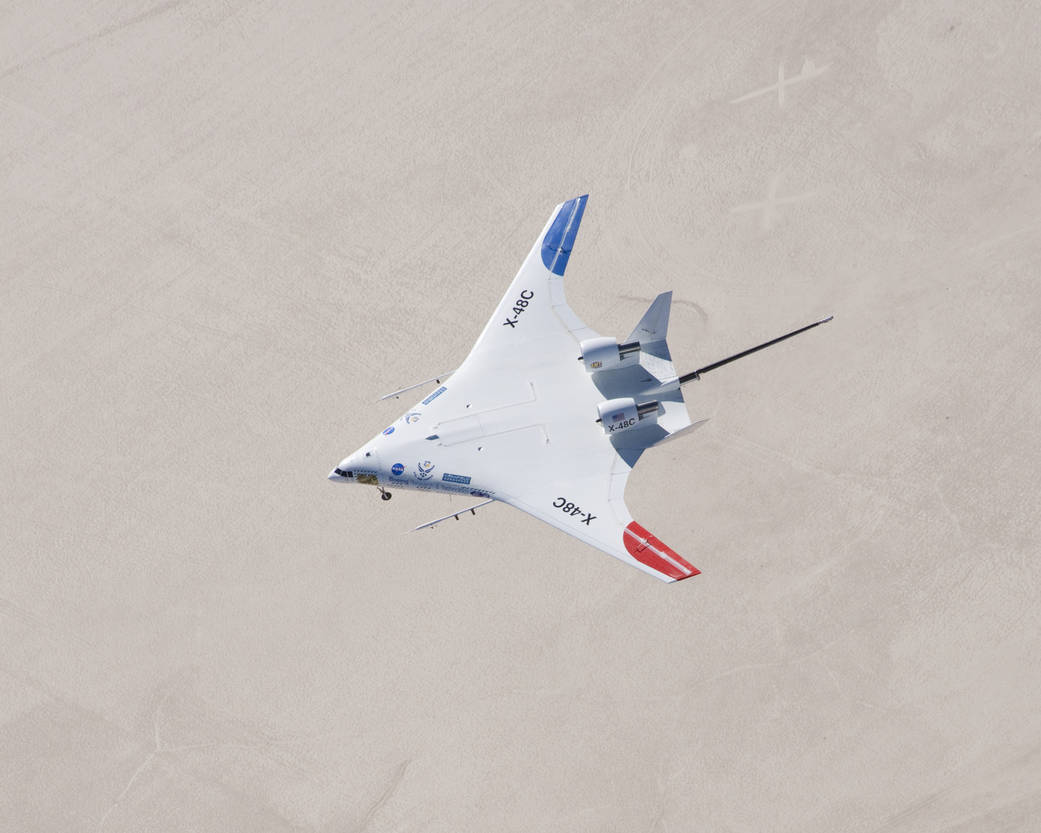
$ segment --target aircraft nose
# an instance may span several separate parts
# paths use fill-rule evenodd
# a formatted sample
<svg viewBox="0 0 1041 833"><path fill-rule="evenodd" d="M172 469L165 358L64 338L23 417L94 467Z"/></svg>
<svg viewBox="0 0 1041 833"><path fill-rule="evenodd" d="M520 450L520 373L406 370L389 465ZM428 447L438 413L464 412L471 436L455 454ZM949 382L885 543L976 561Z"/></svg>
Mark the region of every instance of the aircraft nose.
<svg viewBox="0 0 1041 833"><path fill-rule="evenodd" d="M346 461L342 461L328 476L328 480L335 482L351 482L353 479L353 473L347 466Z"/></svg>
<svg viewBox="0 0 1041 833"><path fill-rule="evenodd" d="M358 469L375 468L375 460L370 461L363 458L373 457L371 452L367 452L363 455L361 451L357 451L341 460L337 466L328 474L328 480L335 482L358 483Z"/></svg>

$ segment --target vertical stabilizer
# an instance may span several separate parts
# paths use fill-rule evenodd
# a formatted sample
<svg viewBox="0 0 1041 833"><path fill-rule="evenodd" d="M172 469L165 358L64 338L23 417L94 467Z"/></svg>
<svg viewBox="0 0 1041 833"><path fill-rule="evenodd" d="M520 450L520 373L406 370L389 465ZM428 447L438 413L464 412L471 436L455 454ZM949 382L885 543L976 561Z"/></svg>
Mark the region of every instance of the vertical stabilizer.
<svg viewBox="0 0 1041 833"><path fill-rule="evenodd" d="M672 292L668 291L660 294L656 297L626 341L630 342L639 341L643 346L666 339L671 306Z"/></svg>

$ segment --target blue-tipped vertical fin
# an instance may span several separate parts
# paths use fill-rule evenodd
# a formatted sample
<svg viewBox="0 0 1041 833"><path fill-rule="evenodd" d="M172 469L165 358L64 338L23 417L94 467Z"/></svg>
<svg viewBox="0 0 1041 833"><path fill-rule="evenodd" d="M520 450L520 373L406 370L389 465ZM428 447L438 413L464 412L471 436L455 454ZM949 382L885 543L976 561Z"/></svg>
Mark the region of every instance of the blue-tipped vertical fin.
<svg viewBox="0 0 1041 833"><path fill-rule="evenodd" d="M545 267L556 275L563 276L582 218L588 195L584 195L564 202L542 241L541 254Z"/></svg>

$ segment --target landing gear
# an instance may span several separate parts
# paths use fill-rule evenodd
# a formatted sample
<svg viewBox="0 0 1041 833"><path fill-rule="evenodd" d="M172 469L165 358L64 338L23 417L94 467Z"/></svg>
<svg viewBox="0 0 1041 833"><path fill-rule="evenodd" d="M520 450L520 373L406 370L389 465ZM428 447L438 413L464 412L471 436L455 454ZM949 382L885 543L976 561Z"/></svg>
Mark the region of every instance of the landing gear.
<svg viewBox="0 0 1041 833"><path fill-rule="evenodd" d="M382 487L378 487L380 492L381 498L384 501L389 501L392 496L391 492L387 490Z"/></svg>

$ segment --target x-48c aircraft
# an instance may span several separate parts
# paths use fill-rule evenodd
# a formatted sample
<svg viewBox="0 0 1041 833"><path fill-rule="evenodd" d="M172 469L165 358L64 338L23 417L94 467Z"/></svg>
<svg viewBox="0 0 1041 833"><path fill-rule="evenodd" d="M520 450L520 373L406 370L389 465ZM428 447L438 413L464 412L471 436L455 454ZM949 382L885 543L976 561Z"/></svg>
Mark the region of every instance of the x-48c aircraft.
<svg viewBox="0 0 1041 833"><path fill-rule="evenodd" d="M509 504L665 582L693 577L700 571L631 518L624 501L625 484L632 468L645 450L696 428L687 411L681 386L723 365L829 321L829 317L684 375L675 373L666 340L672 292L660 293L623 343L588 329L566 303L562 281L588 198L581 196L558 205L465 361L455 371L382 397L389 398L431 383L437 386L391 425L337 465L329 480L376 486L385 501L394 487L454 493L473 497L478 503L415 528L425 528L497 500Z"/></svg>

